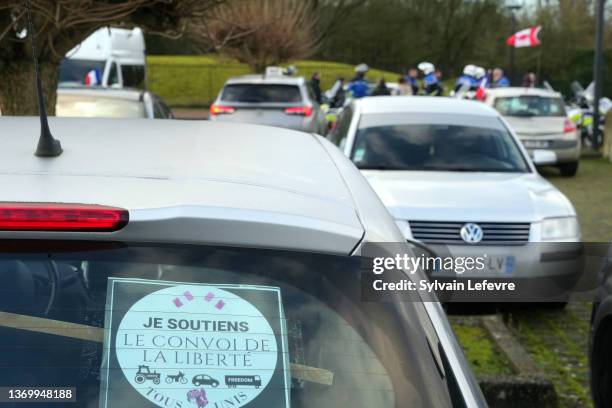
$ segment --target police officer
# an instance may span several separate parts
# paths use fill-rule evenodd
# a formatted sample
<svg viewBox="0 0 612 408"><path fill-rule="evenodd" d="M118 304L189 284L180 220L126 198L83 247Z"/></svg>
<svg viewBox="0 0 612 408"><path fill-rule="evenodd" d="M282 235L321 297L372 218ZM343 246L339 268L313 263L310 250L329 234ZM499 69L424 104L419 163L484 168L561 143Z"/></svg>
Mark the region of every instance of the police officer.
<svg viewBox="0 0 612 408"><path fill-rule="evenodd" d="M476 87L476 80L475 76L476 66L471 64L469 64L464 67L462 75L458 78L455 84L454 91L455 93L466 92L472 90Z"/></svg>
<svg viewBox="0 0 612 408"><path fill-rule="evenodd" d="M425 76L423 82L424 94L430 96L440 96L444 93L441 85L437 76L435 67L432 63L426 62L422 62L418 65L418 69L422 71Z"/></svg>
<svg viewBox="0 0 612 408"><path fill-rule="evenodd" d="M369 87L367 82L365 78L366 73L369 71L369 67L363 63L356 66L355 71L355 76L350 82L348 86L348 91L352 93L353 98L358 99L364 97L368 95Z"/></svg>

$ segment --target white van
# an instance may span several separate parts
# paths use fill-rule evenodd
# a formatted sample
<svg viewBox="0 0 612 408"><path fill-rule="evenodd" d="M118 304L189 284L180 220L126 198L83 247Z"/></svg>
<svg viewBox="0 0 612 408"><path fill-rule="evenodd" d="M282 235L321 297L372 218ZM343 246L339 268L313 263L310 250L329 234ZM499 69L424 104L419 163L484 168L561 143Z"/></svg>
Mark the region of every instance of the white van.
<svg viewBox="0 0 612 408"><path fill-rule="evenodd" d="M104 27L94 32L81 43L67 53L61 64L60 71L59 86L95 86L125 88L146 88L146 66L144 34L140 28L135 28L131 30L118 28Z"/></svg>

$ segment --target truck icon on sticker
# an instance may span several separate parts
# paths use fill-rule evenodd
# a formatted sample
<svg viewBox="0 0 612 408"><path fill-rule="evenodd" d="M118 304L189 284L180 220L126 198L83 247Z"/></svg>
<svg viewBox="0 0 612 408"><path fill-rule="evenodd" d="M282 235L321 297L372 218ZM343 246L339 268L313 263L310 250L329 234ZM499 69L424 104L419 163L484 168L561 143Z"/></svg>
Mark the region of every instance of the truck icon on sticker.
<svg viewBox="0 0 612 408"><path fill-rule="evenodd" d="M261 379L259 375L229 375L225 377L225 384L230 388L235 388L238 386L253 386L258 389L261 385Z"/></svg>

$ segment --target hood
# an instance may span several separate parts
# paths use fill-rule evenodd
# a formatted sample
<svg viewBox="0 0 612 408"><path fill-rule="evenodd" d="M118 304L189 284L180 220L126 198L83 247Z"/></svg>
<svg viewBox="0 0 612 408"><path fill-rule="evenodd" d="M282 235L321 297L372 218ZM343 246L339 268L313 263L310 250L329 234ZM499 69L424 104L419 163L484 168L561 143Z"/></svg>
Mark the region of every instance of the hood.
<svg viewBox="0 0 612 408"><path fill-rule="evenodd" d="M563 134L565 116L547 117L540 117L536 116L532 117L527 117L506 116L504 117L518 136L537 136L556 135Z"/></svg>
<svg viewBox="0 0 612 408"><path fill-rule="evenodd" d="M418 220L492 222L535 222L547 217L575 215L574 209L567 198L551 184L536 173L488 173L476 172L472 173L421 171L378 171L368 170L362 172L395 219Z"/></svg>

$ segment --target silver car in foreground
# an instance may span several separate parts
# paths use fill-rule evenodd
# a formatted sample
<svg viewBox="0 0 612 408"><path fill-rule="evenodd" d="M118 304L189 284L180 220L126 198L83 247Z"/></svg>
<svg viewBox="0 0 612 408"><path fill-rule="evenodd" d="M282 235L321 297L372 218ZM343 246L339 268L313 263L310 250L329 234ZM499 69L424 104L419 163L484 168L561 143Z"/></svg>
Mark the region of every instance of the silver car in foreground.
<svg viewBox="0 0 612 408"><path fill-rule="evenodd" d="M215 101L210 108L210 119L215 121L234 122L267 125L323 134L325 133L327 126L325 115L304 78L288 76L277 73L263 75L250 75L232 78L227 81Z"/></svg>
<svg viewBox="0 0 612 408"><path fill-rule="evenodd" d="M575 211L569 200L549 182L539 175L528 155L508 125L494 109L482 103L448 98L412 97L373 97L355 101L344 110L330 138L361 170L395 219L406 238L422 241L440 253L449 252L453 257L487 256L485 270L458 274L441 270L435 275L441 279L485 278L491 280L526 282L533 279L566 278L571 281L580 270L579 259L563 259L562 253L556 254L554 244L562 242L580 242L581 234ZM551 163L551 152L534 150L535 163Z"/></svg>
<svg viewBox="0 0 612 408"><path fill-rule="evenodd" d="M405 302L364 302L361 291L362 249L370 242L396 242L410 251L396 225L358 170L330 142L311 134L270 127L204 122L50 118L50 125L65 150L58 158L40 158L32 155L39 131L38 118L0 118L0 288L0 360L6 369L0 371L0 383L18 387L74 387L73 407L154 407L203 405L265 407L311 406L336 408L351 406L391 407L477 407L486 405L438 302L423 302L416 292ZM191 386L202 378L217 386Z"/></svg>
<svg viewBox="0 0 612 408"><path fill-rule="evenodd" d="M530 88L498 88L486 90L486 103L493 107L506 119L525 147L530 153L536 149L553 151L557 157L553 164L558 166L563 176L574 176L578 170L581 148L580 132L568 117L561 94L544 89Z"/></svg>

